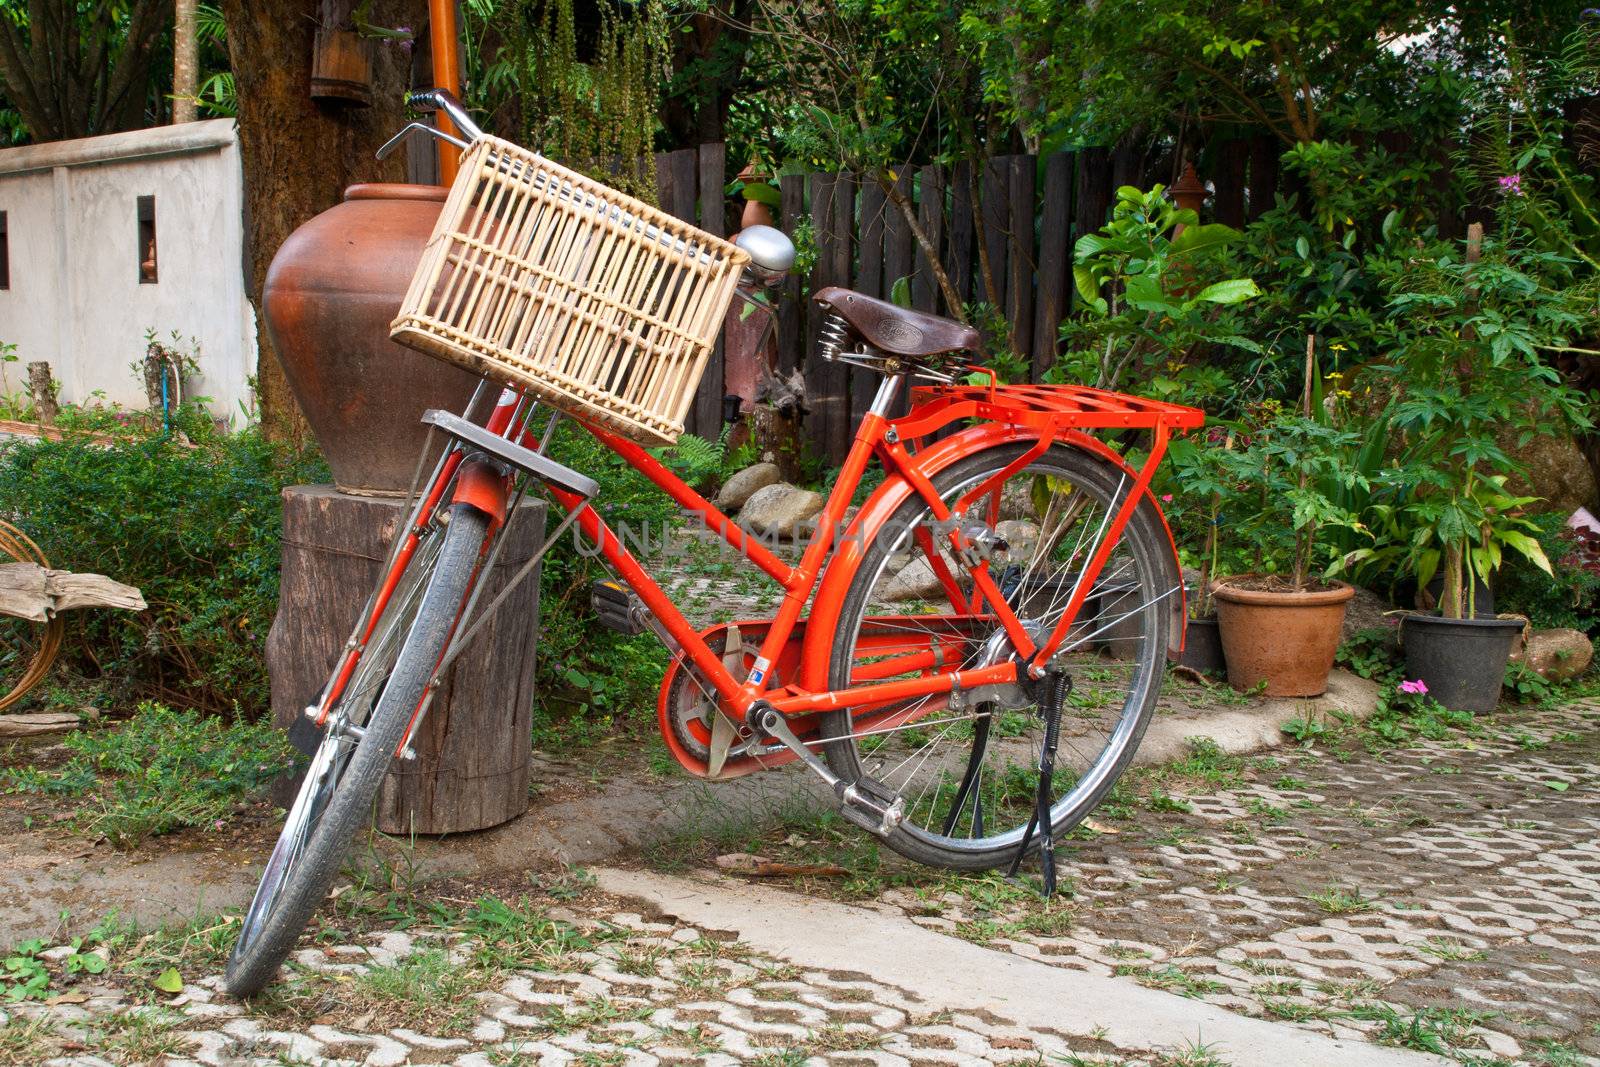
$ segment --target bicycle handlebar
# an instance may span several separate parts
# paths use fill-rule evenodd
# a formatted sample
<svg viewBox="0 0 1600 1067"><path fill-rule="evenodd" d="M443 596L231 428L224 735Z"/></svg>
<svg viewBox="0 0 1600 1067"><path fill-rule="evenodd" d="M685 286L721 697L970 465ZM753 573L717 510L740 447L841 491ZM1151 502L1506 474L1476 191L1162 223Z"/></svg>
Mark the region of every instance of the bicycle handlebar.
<svg viewBox="0 0 1600 1067"><path fill-rule="evenodd" d="M447 90L436 88L410 93L407 97L407 106L419 110L435 110L442 111L456 128L470 140L476 140L483 136L484 131L475 123L459 100Z"/></svg>

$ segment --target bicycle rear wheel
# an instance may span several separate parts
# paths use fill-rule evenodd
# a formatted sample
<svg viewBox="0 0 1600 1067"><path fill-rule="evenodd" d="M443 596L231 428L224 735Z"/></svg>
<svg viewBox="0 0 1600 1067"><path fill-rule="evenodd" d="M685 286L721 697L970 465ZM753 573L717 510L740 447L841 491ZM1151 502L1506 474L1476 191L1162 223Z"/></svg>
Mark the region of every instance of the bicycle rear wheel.
<svg viewBox="0 0 1600 1067"><path fill-rule="evenodd" d="M830 713L820 722L828 764L847 781L870 777L904 800L905 818L886 839L891 848L925 865L981 870L1013 859L1036 801L1044 725L1033 686L1014 684ZM1141 500L1098 575L1054 663L1075 685L1063 709L1049 805L1051 833L1057 837L1081 821L1111 789L1138 746L1158 697L1181 581L1155 507ZM949 546L924 499L913 495L869 542L844 600L830 668L830 688L914 678L930 670L994 665L1012 658L1013 648L991 607L971 604L972 580L953 558L931 562L936 545ZM1133 478L1117 465L1083 450L1057 444L972 503L963 526L998 546L988 566L1011 608L1035 641L1043 641L1061 618L1086 563L1109 533L1109 520L1132 489ZM957 462L932 479L942 499L951 506L1020 459L1027 444L992 447ZM935 575L942 568L960 588L955 596Z"/></svg>
<svg viewBox="0 0 1600 1067"><path fill-rule="evenodd" d="M373 801L431 677L446 648L476 576L489 529L488 517L468 505L456 505L430 523L390 598L355 671L325 723L325 729L244 921L225 973L225 988L235 996L249 996L268 982L325 896L360 826L370 820Z"/></svg>

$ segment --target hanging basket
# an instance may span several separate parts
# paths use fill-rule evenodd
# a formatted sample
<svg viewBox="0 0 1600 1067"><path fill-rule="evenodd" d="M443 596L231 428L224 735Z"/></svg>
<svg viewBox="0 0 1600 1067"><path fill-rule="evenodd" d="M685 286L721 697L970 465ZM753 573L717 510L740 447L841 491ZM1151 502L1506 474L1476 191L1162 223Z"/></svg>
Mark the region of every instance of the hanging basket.
<svg viewBox="0 0 1600 1067"><path fill-rule="evenodd" d="M644 445L668 445L678 439L747 257L738 247L508 141L483 136L467 152L390 334L395 341L525 390L550 404Z"/></svg>

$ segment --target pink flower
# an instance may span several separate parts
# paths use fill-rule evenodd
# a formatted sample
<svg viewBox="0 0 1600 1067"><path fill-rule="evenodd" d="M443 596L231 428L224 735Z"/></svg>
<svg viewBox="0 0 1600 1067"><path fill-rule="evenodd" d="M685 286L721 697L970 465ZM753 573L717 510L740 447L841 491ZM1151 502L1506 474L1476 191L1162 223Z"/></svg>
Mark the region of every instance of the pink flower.
<svg viewBox="0 0 1600 1067"><path fill-rule="evenodd" d="M1429 691L1424 681L1420 679L1402 681L1399 686L1399 691L1404 693L1420 695L1426 695Z"/></svg>
<svg viewBox="0 0 1600 1067"><path fill-rule="evenodd" d="M1521 196L1522 192L1520 174L1512 174L1498 178L1498 185L1501 192L1506 195L1513 196Z"/></svg>
<svg viewBox="0 0 1600 1067"><path fill-rule="evenodd" d="M1160 497L1161 502L1166 503L1170 503L1173 499L1173 494L1165 494Z"/></svg>

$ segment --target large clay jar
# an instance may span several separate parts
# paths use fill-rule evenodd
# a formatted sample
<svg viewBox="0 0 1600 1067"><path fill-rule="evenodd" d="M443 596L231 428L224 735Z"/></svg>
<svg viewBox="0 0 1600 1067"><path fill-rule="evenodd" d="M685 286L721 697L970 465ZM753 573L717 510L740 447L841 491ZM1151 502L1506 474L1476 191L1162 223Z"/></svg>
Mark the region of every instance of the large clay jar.
<svg viewBox="0 0 1600 1067"><path fill-rule="evenodd" d="M339 489L357 494L396 495L408 490L427 433L419 418L427 407L462 410L478 380L469 372L389 341L389 330L448 192L444 187L398 184L359 184L347 188L344 201L307 222L287 238L269 268L262 296L268 327L289 385L321 447Z"/></svg>
<svg viewBox="0 0 1600 1067"><path fill-rule="evenodd" d="M1213 591L1228 679L1231 686L1246 692L1265 682L1264 695L1272 697L1309 697L1324 694L1335 658L1347 604L1354 594L1353 586L1336 582L1327 590L1288 592L1251 589L1235 584L1251 578L1248 574L1215 585Z"/></svg>

